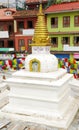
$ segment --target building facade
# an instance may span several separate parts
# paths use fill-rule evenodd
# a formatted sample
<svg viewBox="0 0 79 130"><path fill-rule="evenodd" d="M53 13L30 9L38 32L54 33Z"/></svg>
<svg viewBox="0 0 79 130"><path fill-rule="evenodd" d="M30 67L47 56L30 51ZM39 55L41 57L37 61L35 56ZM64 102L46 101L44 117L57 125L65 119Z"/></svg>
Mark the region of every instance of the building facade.
<svg viewBox="0 0 79 130"><path fill-rule="evenodd" d="M11 8L0 9L0 47L2 51L3 49L1 48L14 48L15 51L26 51L30 53L31 52L31 48L30 46L34 32L34 28L37 20L37 16L39 4L39 1L31 1L31 4L29 0L28 0L26 4L27 6L28 4L28 8L27 8L23 10L9 9ZM46 4L47 0L44 0L43 3L43 8L45 4ZM32 8L33 7L35 8Z"/></svg>
<svg viewBox="0 0 79 130"><path fill-rule="evenodd" d="M30 10L34 10L39 8L39 2L41 1L37 0L26 0L26 9ZM42 3L43 9L46 8L47 4L49 0L42 0Z"/></svg>
<svg viewBox="0 0 79 130"><path fill-rule="evenodd" d="M58 54L61 58L62 53L64 55L62 56L68 57L73 55L74 57L75 58L76 58L76 54L77 52L77 57L78 59L79 45L79 2L66 2L68 3L64 3L53 5L52 5L48 8L47 9L45 13L47 16L47 25L49 33L49 35L51 39L51 51L55 52L57 56Z"/></svg>
<svg viewBox="0 0 79 130"><path fill-rule="evenodd" d="M26 3L26 10L16 11L17 12L13 15L14 21L14 25L15 41L15 50L18 51L26 51L30 53L31 52L31 48L30 45L32 41L33 33L34 35L34 30L37 19L38 10L39 6L39 0L27 0ZM47 0L43 0L42 2L43 6L43 8L45 8L47 4Z"/></svg>
<svg viewBox="0 0 79 130"><path fill-rule="evenodd" d="M14 16L14 26L15 40L15 50L18 51L26 51L30 52L31 50L29 49L31 49L29 44L31 44L33 33L34 35L34 29L37 18L37 12L39 11L33 10L24 10L22 11L18 11L14 14L13 18Z"/></svg>
<svg viewBox="0 0 79 130"><path fill-rule="evenodd" d="M77 60L79 59L79 2L77 1L73 1L75 2L66 2L58 4L53 4L43 11L45 11L46 19L49 35L51 39L51 53L53 53L59 58L61 58L68 57L66 58L73 57ZM37 19L38 10L37 5L39 6L39 1L29 0L27 0L26 6L27 4L28 6L29 7L25 10L20 10L16 11L16 9L12 9L8 8L4 9L0 9L0 48L14 48L15 51L26 51L30 53L31 52L31 48L30 45L32 41L33 33L34 35L34 30ZM46 7L47 0L43 1L43 8L44 6ZM33 5L35 6L32 6ZM33 7L35 8L32 8Z"/></svg>
<svg viewBox="0 0 79 130"><path fill-rule="evenodd" d="M16 9L14 9L10 8L12 9L8 8L10 9L6 8L4 9L0 9L0 48L13 48L16 46L14 45L15 41L14 28L14 23L13 14L15 13Z"/></svg>

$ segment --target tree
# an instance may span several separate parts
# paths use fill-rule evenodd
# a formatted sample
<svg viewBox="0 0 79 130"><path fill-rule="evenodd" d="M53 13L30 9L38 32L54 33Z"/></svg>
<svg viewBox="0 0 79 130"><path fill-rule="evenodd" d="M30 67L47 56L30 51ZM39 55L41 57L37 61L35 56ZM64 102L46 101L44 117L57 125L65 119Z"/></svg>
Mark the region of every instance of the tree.
<svg viewBox="0 0 79 130"><path fill-rule="evenodd" d="M16 10L25 10L26 8L26 6L25 1L17 0L16 1Z"/></svg>
<svg viewBox="0 0 79 130"><path fill-rule="evenodd" d="M48 0L47 7L48 7L53 4L56 4L56 0Z"/></svg>

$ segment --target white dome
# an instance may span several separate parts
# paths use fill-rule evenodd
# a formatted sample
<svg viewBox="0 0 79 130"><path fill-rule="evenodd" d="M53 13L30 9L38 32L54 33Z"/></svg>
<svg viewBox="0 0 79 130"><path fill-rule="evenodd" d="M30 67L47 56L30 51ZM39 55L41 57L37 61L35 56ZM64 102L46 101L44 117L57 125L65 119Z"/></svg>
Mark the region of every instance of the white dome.
<svg viewBox="0 0 79 130"><path fill-rule="evenodd" d="M58 68L58 59L56 58L57 57L51 54L37 54L39 55L35 54L31 54L27 56L25 60L25 67L26 71L32 71L39 72L37 71L42 72L49 72L56 71ZM39 70L38 68L39 65Z"/></svg>

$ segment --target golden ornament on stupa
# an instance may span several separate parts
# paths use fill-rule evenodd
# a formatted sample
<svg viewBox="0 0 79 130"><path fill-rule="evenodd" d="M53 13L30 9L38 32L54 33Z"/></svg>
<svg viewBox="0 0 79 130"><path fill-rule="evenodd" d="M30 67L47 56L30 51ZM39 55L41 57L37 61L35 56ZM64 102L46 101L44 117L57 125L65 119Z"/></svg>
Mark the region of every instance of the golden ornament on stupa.
<svg viewBox="0 0 79 130"><path fill-rule="evenodd" d="M50 39L48 35L48 31L47 28L45 21L45 16L42 10L42 4L40 3L39 11L38 16L37 22L35 28L34 35L32 39L32 43L31 46L50 46Z"/></svg>

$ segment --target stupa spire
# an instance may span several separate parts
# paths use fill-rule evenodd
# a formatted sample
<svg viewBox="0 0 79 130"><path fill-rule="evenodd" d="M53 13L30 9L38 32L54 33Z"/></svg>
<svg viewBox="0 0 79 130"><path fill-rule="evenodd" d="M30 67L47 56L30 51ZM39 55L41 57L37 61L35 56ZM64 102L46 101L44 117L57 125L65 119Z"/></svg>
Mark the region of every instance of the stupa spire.
<svg viewBox="0 0 79 130"><path fill-rule="evenodd" d="M42 3L40 3L39 12L41 15L42 11Z"/></svg>
<svg viewBox="0 0 79 130"><path fill-rule="evenodd" d="M50 37L49 39L47 27L45 22L45 18L42 7L42 3L40 2L39 12L38 15L37 22L35 28L34 35L32 39L32 44L30 45L35 46L49 46L50 44Z"/></svg>

